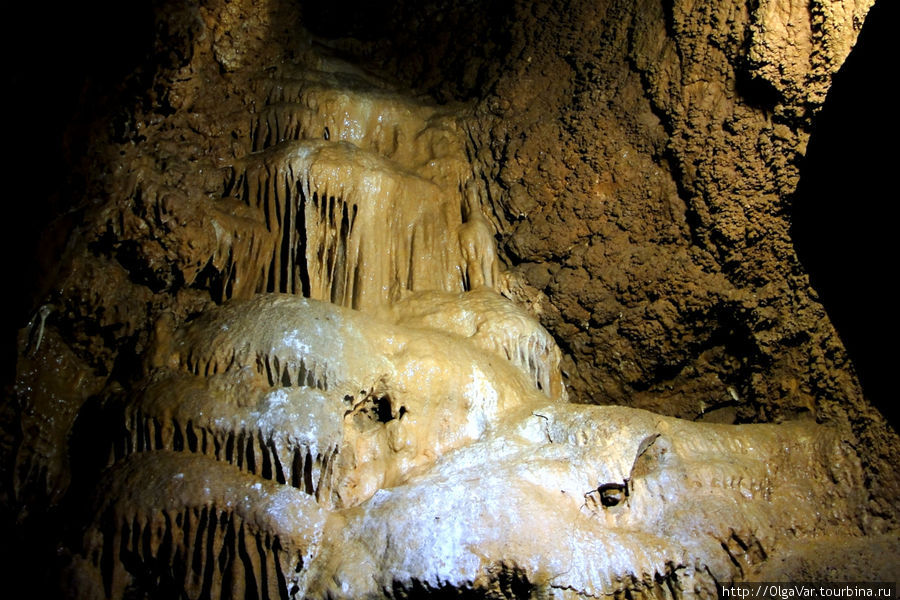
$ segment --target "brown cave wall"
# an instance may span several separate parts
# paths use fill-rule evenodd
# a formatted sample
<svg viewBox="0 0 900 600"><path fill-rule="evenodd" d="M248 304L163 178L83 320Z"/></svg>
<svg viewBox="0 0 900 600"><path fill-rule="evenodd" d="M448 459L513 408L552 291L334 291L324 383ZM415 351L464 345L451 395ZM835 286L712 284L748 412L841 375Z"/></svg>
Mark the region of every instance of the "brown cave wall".
<svg viewBox="0 0 900 600"><path fill-rule="evenodd" d="M300 23L339 50L447 103L468 102L471 151L489 195L499 248L518 285L510 293L537 313L562 346L570 398L582 402L627 404L687 418L734 422L813 418L840 426L865 459L874 513L891 521L897 514L896 436L865 400L846 354L796 257L789 234L790 201L816 110L861 26L869 3L811 3L811 12L797 2L693 3L682 1L389 3L390 9L349 14L281 3L208 1L193 7L171 2L156 8L152 56L118 93L116 107L80 130L85 148L71 164L86 181L65 196L77 210L62 210L67 237L41 305L48 306L44 342L56 359L33 354L40 312L19 335L19 381L7 409L25 407L6 424L3 450L7 481L24 516L64 492L70 449L91 435L78 430L78 415L89 413L98 396L110 397L140 377L143 352L170 328L218 302L211 218L233 175L218 159L240 159L250 151L248 118L261 103L247 74L266 70L274 56L302 54L305 42ZM35 385L58 372L75 386ZM31 478L33 457L50 468ZM783 45L785 30L807 32Z"/></svg>
<svg viewBox="0 0 900 600"><path fill-rule="evenodd" d="M395 7L385 35L370 41L352 37L357 26L310 10L310 18L322 18L332 44L360 58L387 65L410 84L442 98L477 99L471 130L491 196L501 250L528 290L522 292L567 353L567 384L575 401L626 404L687 418L733 422L811 418L850 426L871 463L877 495L894 496L896 436L864 398L853 367L794 250L790 234L792 201L809 137L832 80L856 40L872 2L767 2L725 3L649 0L640 2L494 2L479 6L463 2L437 19L433 3L420 8ZM464 16L469 24L457 39L441 31ZM429 35L411 39L411 32L424 29Z"/></svg>
<svg viewBox="0 0 900 600"><path fill-rule="evenodd" d="M584 400L638 403L693 418L720 405L737 407L741 419L768 419L816 411L812 398L840 390L844 396L859 396L840 351L832 350L813 376L816 353L790 350L824 346L815 340L834 338L823 312L808 300L808 283L794 255L788 231L790 202L814 114L863 21L868 5L848 6L846 16L834 17L814 8L812 25L799 8L784 29L813 28L809 41L781 48L777 18L788 6L714 6L691 3L491 3L480 7L464 3L440 16L432 3L417 11L400 4L377 40L350 39L362 25L341 21L323 9L308 11L335 45L363 59L385 64L414 86L443 98L480 98L472 128L493 194L497 226L507 258L546 299L544 317L574 358L570 384ZM464 14L471 25L458 40L436 34ZM781 76L770 73L778 61L786 65ZM410 32L424 29L431 34L415 39ZM698 404L700 394L708 395L703 410ZM810 381L797 379L802 370Z"/></svg>

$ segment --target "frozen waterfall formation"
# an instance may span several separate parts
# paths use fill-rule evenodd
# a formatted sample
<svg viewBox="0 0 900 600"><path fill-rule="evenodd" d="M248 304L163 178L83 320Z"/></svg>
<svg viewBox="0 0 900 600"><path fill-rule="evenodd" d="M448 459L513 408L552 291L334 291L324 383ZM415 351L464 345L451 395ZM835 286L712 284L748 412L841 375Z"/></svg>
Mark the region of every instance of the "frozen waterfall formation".
<svg viewBox="0 0 900 600"><path fill-rule="evenodd" d="M369 76L323 65L322 69L290 73L287 67L260 81L270 101L252 126L254 153L234 166L231 189L216 220L213 288L220 306L177 328L160 323L144 381L120 401L121 429L95 498L93 523L68 575L78 598L175 597L198 599L441 597L539 598L715 596L715 582L746 578L799 543L862 531L865 500L859 461L832 430L812 423L732 426L695 424L631 409L567 404L556 343L535 319L502 295L509 283L496 258L493 234L466 151L465 133L452 115L420 101L405 99Z"/></svg>

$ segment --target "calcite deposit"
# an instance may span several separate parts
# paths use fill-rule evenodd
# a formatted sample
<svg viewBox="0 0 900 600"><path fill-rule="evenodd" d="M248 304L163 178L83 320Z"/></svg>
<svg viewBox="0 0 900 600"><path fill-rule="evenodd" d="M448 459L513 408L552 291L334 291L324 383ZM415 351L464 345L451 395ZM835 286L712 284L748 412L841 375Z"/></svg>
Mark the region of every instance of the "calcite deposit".
<svg viewBox="0 0 900 600"><path fill-rule="evenodd" d="M0 413L3 561L40 596L119 600L138 598L713 598L721 582L768 579L897 580L900 516L897 435L865 400L844 350L792 250L786 209L803 152L832 78L852 48L872 1L658 2L410 2L342 8L287 0L208 0L155 5L152 46L109 110L91 126L73 175L73 208L45 233L46 247L61 249L19 331L15 383Z"/></svg>
<svg viewBox="0 0 900 600"><path fill-rule="evenodd" d="M190 598L365 598L428 595L452 590L494 597L604 597L622 593L650 597L716 596L716 583L747 578L770 557L810 540L836 536L851 543L867 527L861 463L836 430L809 422L778 425L702 425L630 408L577 406L541 393L527 371L453 333L393 325L334 305L271 293L214 309L178 332L160 355L169 357L122 407L123 430L112 465L103 476L83 549L71 569L80 595L119 599L136 580L150 580L154 588L181 590ZM518 350L532 364L544 361L525 346ZM543 371L558 371L558 364L543 363ZM513 322L528 319L510 309Z"/></svg>

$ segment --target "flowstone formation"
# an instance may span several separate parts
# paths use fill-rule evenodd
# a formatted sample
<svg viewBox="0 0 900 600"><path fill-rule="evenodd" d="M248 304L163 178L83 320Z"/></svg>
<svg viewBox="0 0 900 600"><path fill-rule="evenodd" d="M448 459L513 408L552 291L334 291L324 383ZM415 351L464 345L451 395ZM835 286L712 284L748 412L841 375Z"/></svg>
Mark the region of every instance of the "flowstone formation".
<svg viewBox="0 0 900 600"><path fill-rule="evenodd" d="M455 328L398 325L330 304L286 295L270 294L224 304L175 332L154 354L160 362L136 392L121 399L121 434L97 492L92 522L69 576L78 597L123 598L134 588L195 598L339 598L424 597L450 592L496 598L716 597L716 583L751 578L772 556L793 556L804 543L819 540L864 547L865 501L859 459L832 429L809 423L734 426L697 424L630 408L577 406L540 390L534 372L558 373L559 355L540 326L512 307L491 316L518 334L519 344L500 349L487 347ZM533 353L535 337L551 348L550 353ZM464 307L468 298L452 297Z"/></svg>
<svg viewBox="0 0 900 600"><path fill-rule="evenodd" d="M580 314L577 304L595 291L569 263L577 257L585 274L604 252L618 253L635 214L604 214L600 204L578 207L579 224L566 232L567 207L554 227L542 228L526 202L552 195L554 186L536 187L535 177L556 176L555 157L543 154L533 173L518 150L496 161L490 155L526 142L499 115L526 110L521 93L486 119L484 109L510 81L506 75L481 104L437 102L347 61L303 32L291 2L209 1L158 13L156 51L161 55L143 104L113 118L111 140L92 146L97 202L82 209L81 223L69 239L53 288L21 333L13 433L0 438L19 535L41 549L35 570L72 598L315 599L454 597L497 598L712 598L718 583L739 580L895 580L899 547L886 490L895 489L877 449L861 447L856 433L873 419L815 421L815 405L780 424L704 424L633 408L570 403L591 383L618 402L628 386L643 387L635 404L652 404L655 376L612 386L623 370L654 370L613 342L597 364L620 361L609 379L583 367L590 343L566 325L596 321L599 338L611 339L610 318L638 348L650 327L635 322L679 324L658 314L693 315L704 331L713 311L747 300L732 289L698 312L691 298L677 309L661 298L648 313L632 284L634 261L592 272L618 290L621 312L613 319L608 300L596 301L597 315ZM699 239L692 250L678 218L665 225L654 208L647 222L669 236L677 281L693 278L712 289L725 280ZM675 353L699 352L695 365L722 360L729 397L741 405L728 322L712 343L687 341ZM770 52L791 54L767 25L780 14L779 3L762 3L753 33L757 72L773 78ZM668 177L638 152L650 204L664 197L675 215L683 208ZM635 165L622 163L621 179L583 179L605 200L634 181ZM668 412L687 415L702 398L681 388ZM643 60L633 61L658 93L677 78L659 78ZM533 241L547 237L544 258L567 265L543 274ZM799 96L788 80L780 91L794 102L817 101ZM597 235L587 245L579 241L584 226ZM365 43L333 44L366 53ZM646 45L647 26L630 47ZM648 111L644 125L659 133Z"/></svg>

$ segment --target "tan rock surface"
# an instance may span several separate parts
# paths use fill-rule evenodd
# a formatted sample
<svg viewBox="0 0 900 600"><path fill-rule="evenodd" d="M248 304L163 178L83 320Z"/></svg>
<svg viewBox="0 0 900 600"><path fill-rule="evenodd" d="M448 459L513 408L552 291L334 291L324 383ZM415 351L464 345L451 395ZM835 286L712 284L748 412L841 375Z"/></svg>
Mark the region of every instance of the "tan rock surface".
<svg viewBox="0 0 900 600"><path fill-rule="evenodd" d="M816 113L872 2L624 2L399 3L384 11L268 0L159 5L151 55L105 115L89 125L64 214L47 232L46 249L57 252L28 325L20 332L16 383L0 414L3 530L35 552L4 551L41 594L61 572L68 595L89 598L418 597L447 594L481 597L713 596L715 581L761 577L892 575L900 493L897 436L863 397L853 369L791 246L787 208ZM866 561L843 561L831 544L857 550Z"/></svg>

